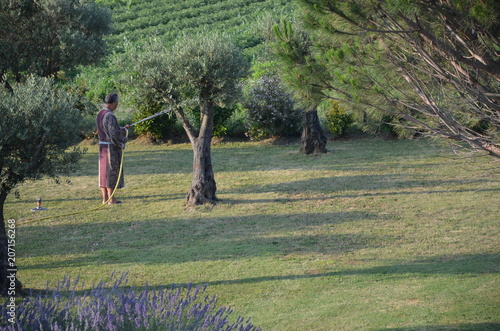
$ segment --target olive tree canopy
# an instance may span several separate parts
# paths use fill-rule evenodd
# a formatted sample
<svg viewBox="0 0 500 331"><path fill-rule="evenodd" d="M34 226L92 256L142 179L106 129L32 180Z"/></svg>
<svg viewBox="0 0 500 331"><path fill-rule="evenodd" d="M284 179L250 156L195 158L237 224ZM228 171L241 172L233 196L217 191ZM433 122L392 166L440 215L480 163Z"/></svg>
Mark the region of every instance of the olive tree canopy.
<svg viewBox="0 0 500 331"><path fill-rule="evenodd" d="M93 1L83 0L0 0L0 81L5 74L11 74L16 81L20 81L23 75L27 73L34 74L45 77L57 77L59 71L72 69L79 65L87 65L95 63L106 55L106 45L103 37L110 32L111 16L109 11L96 5Z"/></svg>

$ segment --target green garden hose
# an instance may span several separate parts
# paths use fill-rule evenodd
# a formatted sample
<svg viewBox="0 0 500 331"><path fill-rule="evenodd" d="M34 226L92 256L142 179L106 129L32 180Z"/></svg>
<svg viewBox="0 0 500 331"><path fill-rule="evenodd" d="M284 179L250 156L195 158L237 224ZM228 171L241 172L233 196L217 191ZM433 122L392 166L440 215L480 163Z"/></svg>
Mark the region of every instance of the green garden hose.
<svg viewBox="0 0 500 331"><path fill-rule="evenodd" d="M86 210L75 212L52 216L29 220L22 222L22 224L49 219L81 214L88 212L95 211L99 209L104 207L113 197L119 185L119 180L122 174L124 154L122 150L122 154L119 172L118 179L114 189L108 200L100 206ZM128 137L128 132L127 128L129 128L138 124L145 121L170 112L173 109L165 109L139 121L125 127L126 133L126 137Z"/></svg>
<svg viewBox="0 0 500 331"><path fill-rule="evenodd" d="M62 217L76 215L94 211L96 211L102 208L108 204L108 203L113 197L118 188L120 181L120 179L122 175L123 169L124 151L122 151L122 153L118 177L116 184L112 193L106 202L102 203L100 206L86 210L75 212L68 213L52 216L23 221L21 224L31 223L31 222ZM126 130L126 137L128 137L128 130Z"/></svg>

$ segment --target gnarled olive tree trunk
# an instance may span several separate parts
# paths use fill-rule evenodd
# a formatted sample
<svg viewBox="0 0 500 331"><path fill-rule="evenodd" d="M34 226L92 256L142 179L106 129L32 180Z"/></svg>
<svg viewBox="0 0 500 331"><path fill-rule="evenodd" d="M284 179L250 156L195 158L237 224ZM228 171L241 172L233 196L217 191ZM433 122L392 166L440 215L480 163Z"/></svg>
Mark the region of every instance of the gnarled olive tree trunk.
<svg viewBox="0 0 500 331"><path fill-rule="evenodd" d="M217 201L216 192L216 184L212 165L211 152L211 141L213 133L214 106L212 101L208 101L203 103L201 108L202 120L198 137L194 138L192 142L193 154L193 177L191 187L187 195L186 204L192 206L208 203L213 203Z"/></svg>

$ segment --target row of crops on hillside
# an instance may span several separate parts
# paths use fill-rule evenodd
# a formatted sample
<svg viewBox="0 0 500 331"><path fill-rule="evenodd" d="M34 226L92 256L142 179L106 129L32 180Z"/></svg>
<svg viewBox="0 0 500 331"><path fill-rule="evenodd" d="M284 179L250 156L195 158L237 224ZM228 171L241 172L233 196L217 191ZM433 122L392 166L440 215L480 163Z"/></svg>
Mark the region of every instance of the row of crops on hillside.
<svg viewBox="0 0 500 331"><path fill-rule="evenodd" d="M114 15L114 21L122 23L131 22L138 22L145 18L150 18L153 25L155 20L161 22L163 21L173 14L179 17L188 16L196 16L210 12L225 10L233 8L236 6L247 6L253 3L260 3L265 0L215 0L209 1L189 0L175 3L167 2L163 2L155 4L154 2L148 3L143 3L142 6L138 4L133 7L135 9L128 10Z"/></svg>
<svg viewBox="0 0 500 331"><path fill-rule="evenodd" d="M145 10L144 15L131 20L121 21L122 22L117 21L115 25L115 33L122 33L128 30L142 29L151 26L162 24L166 25L172 21L176 22L181 22L185 20L208 18L214 19L216 21L220 20L219 15L223 14L223 18L227 16L238 16L238 10L244 10L250 8L255 9L248 0L238 0L234 1L224 1L213 5L194 8L186 8L181 10L173 11L161 10L161 8ZM147 16L154 13L158 13L154 16Z"/></svg>
<svg viewBox="0 0 500 331"><path fill-rule="evenodd" d="M175 0L165 1L157 1L135 0L131 8L123 7L115 7L113 11L114 33L108 38L109 44L116 45L125 38L129 41L136 42L155 36L159 36L167 40L171 40L180 32L196 31L205 28L228 31L237 34L245 33L246 27L256 21L259 15L265 12L285 10L291 6L290 1L282 0L193 0L179 1Z"/></svg>

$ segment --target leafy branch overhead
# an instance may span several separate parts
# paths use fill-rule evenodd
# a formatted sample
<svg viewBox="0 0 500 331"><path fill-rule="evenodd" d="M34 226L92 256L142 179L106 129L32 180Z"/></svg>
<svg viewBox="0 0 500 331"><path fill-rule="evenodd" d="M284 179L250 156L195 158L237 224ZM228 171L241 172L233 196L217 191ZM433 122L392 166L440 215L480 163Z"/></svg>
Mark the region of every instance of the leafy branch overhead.
<svg viewBox="0 0 500 331"><path fill-rule="evenodd" d="M333 99L348 103L366 114L374 116L389 115L400 125L434 137L446 138L460 146L468 146L473 150L486 151L493 156L500 157L500 52L499 46L500 28L500 4L495 1L416 1L412 2L398 1L384 2L358 1L298 0L303 13L303 29L296 23L297 31L293 31L291 24L284 22L274 28L278 40L274 48L286 69L285 78L300 99L313 104L323 99Z"/></svg>
<svg viewBox="0 0 500 331"><path fill-rule="evenodd" d="M80 65L87 65L95 63L107 54L107 47L103 37L111 31L111 14L109 10L98 7L95 3L87 1L63 0L37 1L31 0L21 0L17 1L0 1L0 82L4 74L10 74L19 82L26 73L36 74L40 76L57 78L60 71L70 70Z"/></svg>

